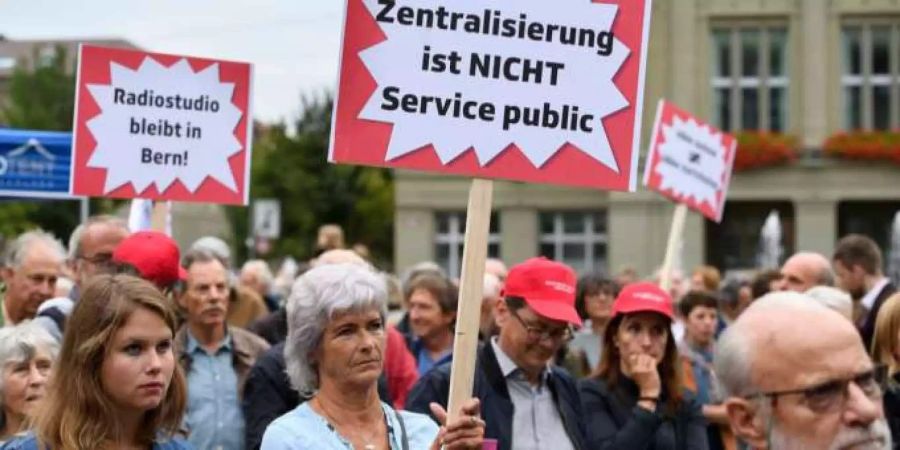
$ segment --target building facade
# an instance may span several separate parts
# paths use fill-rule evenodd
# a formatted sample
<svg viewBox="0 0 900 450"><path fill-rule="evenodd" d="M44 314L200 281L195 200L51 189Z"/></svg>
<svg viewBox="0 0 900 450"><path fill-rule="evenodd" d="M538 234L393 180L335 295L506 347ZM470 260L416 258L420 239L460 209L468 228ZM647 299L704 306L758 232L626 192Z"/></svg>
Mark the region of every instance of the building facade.
<svg viewBox="0 0 900 450"><path fill-rule="evenodd" d="M900 0L654 0L647 71L642 144L646 147L657 101L663 97L726 130L771 132L793 137L797 142L798 158L789 164L743 171L734 175L722 224L714 224L691 212L685 227L681 266L687 268L707 262L727 271L753 268L762 224L771 211L777 211L782 221L784 253L808 249L830 255L839 236L860 231L880 242L889 257L891 225L900 207L900 166L890 162L862 162L825 156L821 149L828 138L845 130L895 130L900 128ZM489 253L511 264L539 254L568 262L581 272L595 271L614 272L629 266L646 276L662 263L674 206L658 195L639 188L637 193L615 193L496 181ZM395 264L397 271L423 260L435 260L454 275L459 273L469 180L399 170L396 176Z"/></svg>

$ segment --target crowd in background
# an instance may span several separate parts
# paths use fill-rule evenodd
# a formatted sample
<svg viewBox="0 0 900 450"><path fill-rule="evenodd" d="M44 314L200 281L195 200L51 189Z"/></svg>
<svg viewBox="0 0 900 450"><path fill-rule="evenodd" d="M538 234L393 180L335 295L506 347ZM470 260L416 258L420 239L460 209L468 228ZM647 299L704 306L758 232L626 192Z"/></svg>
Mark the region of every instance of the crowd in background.
<svg viewBox="0 0 900 450"><path fill-rule="evenodd" d="M65 245L40 229L21 234L6 245L0 271L4 285L0 334L0 434L8 449L67 448L328 449L481 448L487 441L502 449L829 449L834 448L887 449L900 439L900 398L894 392L900 370L900 295L882 272L882 253L871 239L855 234L840 239L832 256L803 251L789 257L781 268L726 278L713 266L701 266L686 274L673 270L668 290L658 288L659 272L643 278L629 267L612 274L577 274L565 264L537 257L511 265L492 258L485 265L474 392L460 416L448 422L446 414L458 307L458 283L434 262L423 262L392 275L375 268L364 246L347 247L339 225L321 227L313 260L283 263L276 273L265 260L249 260L237 267L227 241L207 236L182 249L167 235L150 231L131 233L117 217L97 216L76 228Z"/></svg>

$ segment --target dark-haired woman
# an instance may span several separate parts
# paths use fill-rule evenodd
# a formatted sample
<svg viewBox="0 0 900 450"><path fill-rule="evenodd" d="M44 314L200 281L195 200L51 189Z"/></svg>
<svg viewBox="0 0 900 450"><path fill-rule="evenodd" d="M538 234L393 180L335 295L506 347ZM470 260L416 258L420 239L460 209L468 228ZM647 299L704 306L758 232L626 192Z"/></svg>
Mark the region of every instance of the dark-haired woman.
<svg viewBox="0 0 900 450"><path fill-rule="evenodd" d="M604 352L597 372L591 377L582 381L579 387L588 431L588 448L595 450L708 450L706 424L699 405L682 390L678 369L679 360L676 344L670 332L670 326L674 316L671 296L655 285L648 283L637 283L625 287L614 302L611 320L604 334Z"/></svg>

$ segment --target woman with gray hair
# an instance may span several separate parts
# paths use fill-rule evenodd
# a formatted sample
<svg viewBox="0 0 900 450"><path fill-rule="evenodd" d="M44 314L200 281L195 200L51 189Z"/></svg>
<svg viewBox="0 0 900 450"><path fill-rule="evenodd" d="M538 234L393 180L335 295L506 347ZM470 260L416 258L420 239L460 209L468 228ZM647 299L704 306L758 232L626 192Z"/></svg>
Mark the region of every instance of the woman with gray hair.
<svg viewBox="0 0 900 450"><path fill-rule="evenodd" d="M0 328L0 383L0 404L2 404L2 416L0 416L0 443L24 433L36 405L45 395L45 388L50 371L59 349L59 344L45 329L33 322L26 322L15 326Z"/></svg>
<svg viewBox="0 0 900 450"><path fill-rule="evenodd" d="M288 374L295 389L311 399L274 421L266 430L261 448L265 450L279 450L283 449L384 450L464 449L481 449L485 423L477 417L479 404L474 398L465 403L460 417L445 427L440 428L427 416L394 409L379 400L377 392L377 380L382 371L385 342L386 288L383 280L368 268L350 264L317 266L298 279L287 302L288 330L285 352ZM435 416L446 421L446 412L437 405L432 405Z"/></svg>

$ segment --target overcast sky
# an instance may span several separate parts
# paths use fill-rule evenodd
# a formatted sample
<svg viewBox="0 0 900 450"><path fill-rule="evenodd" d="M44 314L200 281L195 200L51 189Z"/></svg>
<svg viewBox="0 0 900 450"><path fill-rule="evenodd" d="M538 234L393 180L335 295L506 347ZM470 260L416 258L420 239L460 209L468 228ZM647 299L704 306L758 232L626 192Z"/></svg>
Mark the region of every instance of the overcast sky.
<svg viewBox="0 0 900 450"><path fill-rule="evenodd" d="M336 78L344 1L340 0L142 0L0 0L0 33L11 39L44 39L100 37L125 39L147 50L250 62L254 64L254 115L257 120L270 121L293 118L298 114L301 95L318 93L326 89L333 90Z"/></svg>

